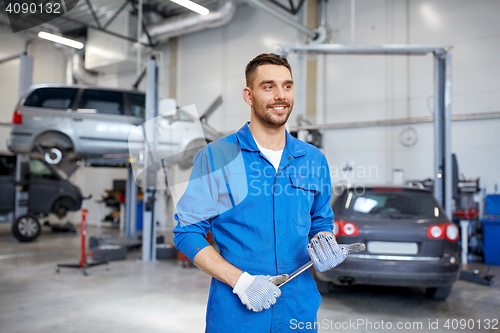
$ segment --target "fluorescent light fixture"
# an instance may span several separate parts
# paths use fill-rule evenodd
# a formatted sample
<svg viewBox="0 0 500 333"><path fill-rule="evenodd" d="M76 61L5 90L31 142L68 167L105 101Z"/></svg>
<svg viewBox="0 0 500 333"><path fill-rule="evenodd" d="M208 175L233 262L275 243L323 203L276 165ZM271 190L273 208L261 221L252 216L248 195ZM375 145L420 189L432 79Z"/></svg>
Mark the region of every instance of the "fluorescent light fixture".
<svg viewBox="0 0 500 333"><path fill-rule="evenodd" d="M60 36L45 32L42 31L38 33L38 37L44 39L68 46L78 49L82 49L84 45L83 43L76 41Z"/></svg>
<svg viewBox="0 0 500 333"><path fill-rule="evenodd" d="M189 0L171 0L171 1L180 5L197 13L204 16L209 14L209 10L206 8Z"/></svg>

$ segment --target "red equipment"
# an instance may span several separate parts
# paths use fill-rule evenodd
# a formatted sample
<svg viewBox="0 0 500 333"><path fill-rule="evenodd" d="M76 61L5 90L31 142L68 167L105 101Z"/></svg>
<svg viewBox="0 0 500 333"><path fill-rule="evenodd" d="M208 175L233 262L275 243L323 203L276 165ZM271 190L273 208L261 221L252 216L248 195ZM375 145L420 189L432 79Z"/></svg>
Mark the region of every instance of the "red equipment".
<svg viewBox="0 0 500 333"><path fill-rule="evenodd" d="M478 208L476 207L471 207L471 208L463 210L464 211L456 211L454 212L454 216L461 220L470 220L477 219L479 214Z"/></svg>
<svg viewBox="0 0 500 333"><path fill-rule="evenodd" d="M86 216L88 212L86 208L86 200L92 198L92 194L87 197L83 198L82 205L82 220L80 225L81 241L80 261L79 264L56 264L55 271L59 273L61 267L81 269L83 274L86 276L90 272L87 270L91 267L105 264L107 265L110 263L107 261L99 261L87 262L86 257L95 255L92 253L86 253L86 239L87 231Z"/></svg>

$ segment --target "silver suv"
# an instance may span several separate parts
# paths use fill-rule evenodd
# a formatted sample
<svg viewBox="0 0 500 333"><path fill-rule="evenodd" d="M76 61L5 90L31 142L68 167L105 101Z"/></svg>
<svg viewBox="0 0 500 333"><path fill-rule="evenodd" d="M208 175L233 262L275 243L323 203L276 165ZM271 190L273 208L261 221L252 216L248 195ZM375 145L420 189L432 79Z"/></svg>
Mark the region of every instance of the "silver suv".
<svg viewBox="0 0 500 333"><path fill-rule="evenodd" d="M145 108L145 94L138 91L131 91L83 86L53 85L35 85L19 101L13 114L11 135L7 142L8 149L16 153L42 153L49 164L57 164L64 160L120 155L127 156L129 152L128 141L130 133L144 122ZM168 116L168 121L161 131L167 137L171 137L168 133L172 130L182 135L176 139L176 152L185 152L187 156L180 163L181 168L188 168L192 163L193 154L188 148L216 140L222 138L220 134L202 121L202 132L190 129L200 126L198 120L183 110L178 110ZM160 142L164 141L160 135Z"/></svg>

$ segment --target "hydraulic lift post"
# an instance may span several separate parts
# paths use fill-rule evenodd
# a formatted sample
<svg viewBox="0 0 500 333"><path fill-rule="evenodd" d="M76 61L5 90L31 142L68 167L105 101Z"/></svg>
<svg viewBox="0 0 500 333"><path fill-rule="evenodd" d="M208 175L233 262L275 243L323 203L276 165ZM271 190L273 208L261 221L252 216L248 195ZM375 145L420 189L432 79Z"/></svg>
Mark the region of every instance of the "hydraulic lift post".
<svg viewBox="0 0 500 333"><path fill-rule="evenodd" d="M142 258L143 262L156 261L156 226L154 212L154 208L157 174L157 165L152 152L151 147L156 148L157 138L156 133L157 131L155 125L147 127L154 130L146 132L144 125L142 125L145 142L144 164L145 168L143 217ZM147 66L146 97L146 109L145 122L152 121L158 116L158 66L154 56L148 59Z"/></svg>
<svg viewBox="0 0 500 333"><path fill-rule="evenodd" d="M15 182L16 180L15 195L14 219L16 219L23 215L28 215L28 209L29 193L27 190L27 186L22 186L25 185L27 173L29 174L29 165L26 171L26 166L29 162L29 157L18 154L16 161L16 173ZM20 62L19 82L18 91L18 98L20 99L32 84L33 74L33 58L24 53L18 55Z"/></svg>

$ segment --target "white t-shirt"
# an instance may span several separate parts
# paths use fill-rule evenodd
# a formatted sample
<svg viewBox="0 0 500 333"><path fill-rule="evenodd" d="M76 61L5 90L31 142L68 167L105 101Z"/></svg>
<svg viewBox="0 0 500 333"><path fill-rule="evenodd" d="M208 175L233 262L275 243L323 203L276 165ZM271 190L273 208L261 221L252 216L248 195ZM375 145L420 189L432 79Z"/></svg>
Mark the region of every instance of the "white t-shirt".
<svg viewBox="0 0 500 333"><path fill-rule="evenodd" d="M280 163L283 151L283 149L282 149L278 151L274 151L270 149L267 149L258 144L257 141L255 141L259 149L266 157L272 164L276 170L277 172Z"/></svg>

